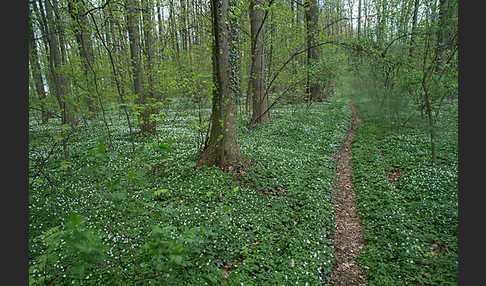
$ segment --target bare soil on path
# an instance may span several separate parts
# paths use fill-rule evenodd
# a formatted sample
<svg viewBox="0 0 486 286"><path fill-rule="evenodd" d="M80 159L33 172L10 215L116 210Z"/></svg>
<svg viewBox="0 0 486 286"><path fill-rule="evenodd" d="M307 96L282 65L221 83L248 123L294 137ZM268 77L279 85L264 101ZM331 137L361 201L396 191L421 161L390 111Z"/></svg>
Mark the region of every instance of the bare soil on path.
<svg viewBox="0 0 486 286"><path fill-rule="evenodd" d="M361 121L352 102L350 102L353 114L353 126L348 132L347 137L343 143L337 157L337 173L334 181L335 185L334 205L336 214L335 227L335 231L332 238L332 241L337 260L337 265L334 271L329 285L333 286L342 285L368 285L364 271L358 266L357 259L359 253L363 247L363 227L361 226L355 203L355 192L351 181L352 167L350 163L352 156L351 143L356 133L356 130Z"/></svg>

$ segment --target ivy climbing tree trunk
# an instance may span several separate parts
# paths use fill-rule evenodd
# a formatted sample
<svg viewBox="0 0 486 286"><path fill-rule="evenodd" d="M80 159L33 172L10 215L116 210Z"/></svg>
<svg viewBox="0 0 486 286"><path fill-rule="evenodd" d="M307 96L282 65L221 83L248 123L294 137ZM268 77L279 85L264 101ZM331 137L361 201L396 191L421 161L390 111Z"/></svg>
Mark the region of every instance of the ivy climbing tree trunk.
<svg viewBox="0 0 486 286"><path fill-rule="evenodd" d="M319 7L318 6L317 0L306 0L304 5L305 13L306 28L307 56L307 85L306 92L307 90L308 99L312 101L322 101L322 96L321 87L318 81L318 79L313 76L312 73L319 61L320 55L320 50L319 46L316 46L319 33L318 24Z"/></svg>
<svg viewBox="0 0 486 286"><path fill-rule="evenodd" d="M265 92L265 77L266 73L265 50L265 42L264 11L265 3L261 0L252 0L250 3L249 9L251 32L251 53L250 90L252 101L252 118L251 120L252 124L268 122L270 120L269 113L265 112L268 107L268 93Z"/></svg>
<svg viewBox="0 0 486 286"><path fill-rule="evenodd" d="M239 55L237 47L238 35L238 17L233 13L236 6L236 0L211 0L212 33L213 41L212 53L213 65L213 83L211 124L208 142L199 156L197 160L197 166L205 165L208 166L217 166L225 170L232 170L239 164L240 158L240 148L237 142L237 132L235 124L237 117L237 107L236 103L240 87L238 59Z"/></svg>

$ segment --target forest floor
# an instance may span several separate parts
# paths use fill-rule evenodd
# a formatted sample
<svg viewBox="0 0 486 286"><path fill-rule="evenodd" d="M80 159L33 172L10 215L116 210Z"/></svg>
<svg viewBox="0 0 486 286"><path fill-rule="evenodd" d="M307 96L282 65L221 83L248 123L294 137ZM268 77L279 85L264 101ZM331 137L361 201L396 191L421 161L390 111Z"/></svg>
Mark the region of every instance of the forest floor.
<svg viewBox="0 0 486 286"><path fill-rule="evenodd" d="M363 228L360 223L359 217L354 200L356 196L351 180L352 168L350 161L352 157L351 143L356 133L356 130L361 121L352 102L350 104L353 114L353 126L348 132L347 136L337 156L337 171L335 179L335 185L336 193L334 199L334 204L337 217L335 221L335 232L332 240L334 244L334 250L336 254L337 265L333 273L330 285L367 285L364 271L360 267L357 262L357 258L359 253L363 247Z"/></svg>
<svg viewBox="0 0 486 286"><path fill-rule="evenodd" d="M329 282L335 265L335 257L330 236L334 229L333 184L336 169L335 157L352 123L352 112L346 98L334 97L323 103L280 106L274 113L270 124L247 130L243 119L238 121L240 147L251 164L239 174L226 173L217 168L195 168L198 132L194 127L199 121L197 111L184 110L184 102L176 102L158 122L156 136L135 138L135 152L131 151L129 129L119 113L108 113L113 144L113 148L106 144L107 134L101 118L89 122L89 128L79 127L69 137L72 175L65 176L62 146L51 139L58 137L62 122L52 119L47 126L31 119L29 134L30 183L29 188L29 277L33 285L44 285L46 281L55 285L139 285L139 281L162 285L218 285L225 280L225 285L321 285Z"/></svg>
<svg viewBox="0 0 486 286"><path fill-rule="evenodd" d="M198 111L185 108L187 102L175 102L158 121L156 137L135 137L135 151L131 150L129 128L116 109L108 113L113 146L107 145L106 127L100 118L88 121L89 126L80 125L69 135L71 162L64 162L62 146L59 141L62 124L57 118L44 125L32 115L29 127L29 279L32 285L136 285L144 283L179 285L241 285L456 285L458 265L457 244L457 203L458 131L457 102L445 105L436 120L438 166L430 165L428 125L417 110L403 107L392 116L377 107L376 101L365 93L354 96L351 92L343 92L309 108L305 104L280 106L272 115L272 123L249 130L245 128L245 117L237 121L240 147L252 164L237 174L229 174L217 168L194 168L198 149ZM66 176L66 163L72 168L72 175ZM407 127L401 128L403 120L408 120Z"/></svg>

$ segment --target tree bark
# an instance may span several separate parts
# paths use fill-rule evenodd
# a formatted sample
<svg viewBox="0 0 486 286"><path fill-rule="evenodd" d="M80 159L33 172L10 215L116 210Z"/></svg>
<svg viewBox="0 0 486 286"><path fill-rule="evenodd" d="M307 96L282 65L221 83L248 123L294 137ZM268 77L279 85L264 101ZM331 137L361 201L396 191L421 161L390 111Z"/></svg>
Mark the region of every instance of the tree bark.
<svg viewBox="0 0 486 286"><path fill-rule="evenodd" d="M180 15L180 22L182 27L181 31L182 45L183 52L188 50L188 30L186 2L185 0L180 0L180 8L181 6Z"/></svg>
<svg viewBox="0 0 486 286"><path fill-rule="evenodd" d="M36 92L39 97L41 104L41 112L42 124L47 124L50 116L45 106L45 103L43 102L47 96L44 86L44 82L42 78L41 67L39 62L39 58L36 44L34 34L31 15L29 16L28 22L29 26L29 58L31 69L31 73L34 81L34 85ZM30 8L28 13L30 14Z"/></svg>
<svg viewBox="0 0 486 286"><path fill-rule="evenodd" d="M145 100L155 100L154 88L153 69L153 38L152 33L154 25L153 26L152 12L154 7L152 0L142 0L143 10L142 8L143 22L143 26L146 61L146 72L148 79L148 83L146 92L146 96ZM158 110L147 105L143 112L144 123L143 130L144 132L152 135L156 134L156 121L150 118L152 114L156 114ZM151 104L154 102L145 102L145 104Z"/></svg>
<svg viewBox="0 0 486 286"><path fill-rule="evenodd" d="M319 61L320 57L320 50L319 46L316 46L319 33L318 26L318 21L319 9L318 5L317 0L306 0L304 6L305 12L306 28L307 50L307 89L306 89L309 100L322 101L322 94L321 87L318 81L318 78L315 78L312 74L312 72Z"/></svg>
<svg viewBox="0 0 486 286"><path fill-rule="evenodd" d="M131 69L131 74L133 78L133 90L137 97L137 103L142 107L140 129L142 134L151 134L153 131L150 124L150 118L146 110L145 103L147 94L144 92L143 85L143 76L141 60L140 45L140 33L139 16L140 2L137 0L126 0L128 14L127 16L130 51Z"/></svg>
<svg viewBox="0 0 486 286"><path fill-rule="evenodd" d="M70 116L69 115L69 110L66 97L68 93L67 86L67 82L64 74L61 70L62 62L60 50L64 51L60 46L57 36L60 35L60 26L54 18L53 12L54 8L57 4L57 0L45 0L47 21L46 20L47 28L47 37L49 44L49 55L50 71L53 79L54 87L54 93L62 112L62 125L68 124ZM62 131L62 141L64 157L64 161L70 161L69 149L67 143L67 136ZM71 173L71 169L67 168L68 174Z"/></svg>
<svg viewBox="0 0 486 286"><path fill-rule="evenodd" d="M240 88L239 83L238 51L237 47L238 35L238 17L228 17L236 5L236 0L211 0L211 9L213 40L212 54L213 60L213 80L214 84L212 100L212 104L211 125L208 143L200 154L197 160L197 165L217 166L225 170L231 171L239 164L240 158L240 148L237 143L237 131L235 125L237 117L237 108L236 103Z"/></svg>
<svg viewBox="0 0 486 286"><path fill-rule="evenodd" d="M411 31L410 42L409 57L412 57L414 52L415 41L416 35L415 36L416 31L417 19L419 3L420 0L414 0L414 7L412 19L412 24Z"/></svg>
<svg viewBox="0 0 486 286"><path fill-rule="evenodd" d="M265 50L264 38L265 40L264 14L264 10L265 5L264 1L258 0L252 0L250 3L249 9L251 32L251 68L250 75L251 87L250 89L252 101L252 118L251 120L252 124L265 123L270 120L269 113L262 114L268 107L268 96L265 92L265 77L266 73ZM254 6L258 4L259 8Z"/></svg>
<svg viewBox="0 0 486 286"><path fill-rule="evenodd" d="M176 53L176 57L179 58L179 41L176 27L174 5L173 0L169 0L169 27L171 35L171 41L173 44L173 48Z"/></svg>
<svg viewBox="0 0 486 286"><path fill-rule="evenodd" d="M361 30L361 1L363 0L359 0L358 5L358 21L357 26L358 24L357 31L357 37L358 41L360 40Z"/></svg>
<svg viewBox="0 0 486 286"><path fill-rule="evenodd" d="M444 54L447 48L449 32L448 26L449 14L449 0L439 0L439 14L437 34L437 42L436 46L437 60L436 71L440 73L443 69L444 61Z"/></svg>
<svg viewBox="0 0 486 286"><path fill-rule="evenodd" d="M79 53L83 61L84 72L84 76L86 80L86 87L87 93L84 98L92 117L96 117L96 109L92 97L95 93L93 76L89 69L93 69L94 59L93 44L92 46L91 36L87 30L87 15L83 16L86 5L83 0L68 1L68 8L71 16L74 22L73 25L73 31L78 45Z"/></svg>

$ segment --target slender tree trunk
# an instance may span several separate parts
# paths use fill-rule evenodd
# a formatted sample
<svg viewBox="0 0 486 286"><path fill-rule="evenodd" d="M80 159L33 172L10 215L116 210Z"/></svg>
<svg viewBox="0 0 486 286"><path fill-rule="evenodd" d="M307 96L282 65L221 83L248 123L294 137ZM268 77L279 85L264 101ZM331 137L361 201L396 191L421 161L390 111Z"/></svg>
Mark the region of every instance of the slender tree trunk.
<svg viewBox="0 0 486 286"><path fill-rule="evenodd" d="M57 4L57 0L51 0L53 1L46 0L45 3L46 7L47 25L47 36L49 43L49 49L50 57L49 55L50 70L53 79L54 87L54 93L59 104L62 114L62 125L68 124L69 120L69 111L66 98L68 94L67 83L64 73L61 71L62 61L60 52L61 48L57 37L61 34L60 27L56 22L57 22L54 18L54 8ZM68 162L70 161L69 149L67 143L67 135L62 131L62 141L64 157L64 160ZM67 173L70 174L71 170L68 166Z"/></svg>
<svg viewBox="0 0 486 286"><path fill-rule="evenodd" d="M437 34L437 42L436 47L437 61L438 59L435 71L440 72L443 70L444 60L444 54L447 48L448 40L449 32L448 34L449 6L449 0L439 0L439 14Z"/></svg>
<svg viewBox="0 0 486 286"><path fill-rule="evenodd" d="M133 78L133 90L137 97L137 103L142 107L140 129L142 134L150 133L150 129L149 118L146 113L145 106L146 94L143 89L143 74L141 61L140 44L140 28L139 30L140 2L137 0L127 0L127 9L128 13L127 17L130 49L131 70L131 74Z"/></svg>
<svg viewBox="0 0 486 286"><path fill-rule="evenodd" d="M359 0L358 5L358 21L357 26L358 24L357 31L357 37L358 41L360 40L361 32L361 4L362 0Z"/></svg>
<svg viewBox="0 0 486 286"><path fill-rule="evenodd" d="M86 5L83 0L73 0L68 2L68 6L70 14L74 22L72 26L78 47L80 55L83 61L84 75L86 82L86 87L87 93L85 97L86 103L91 114L94 118L96 115L96 109L92 97L95 93L93 76L90 71L93 67L94 61L94 54L91 36L87 30L87 16L82 16L85 10Z"/></svg>
<svg viewBox="0 0 486 286"><path fill-rule="evenodd" d="M119 96L119 102L125 114L129 130L130 139L132 148L132 152L135 152L135 148L133 134L132 126L129 114L126 106L125 97L125 90L124 85L121 79L125 77L122 71L121 65L122 61L122 56L119 51L120 50L125 51L124 47L122 47L123 38L121 35L121 30L120 26L119 21L114 19L111 9L108 6L108 14L110 25L110 29L111 37L113 41L110 47L110 43L104 43L100 36L102 44L106 51L108 55L110 62L114 82ZM115 31L115 26L118 27L121 36L117 39ZM115 55L117 57L115 61ZM123 56L127 57L126 54ZM117 62L118 64L114 63Z"/></svg>
<svg viewBox="0 0 486 286"><path fill-rule="evenodd" d="M56 95L55 94L55 86L53 74L51 70L50 53L49 32L49 28L47 22L47 18L42 0L34 1L32 6L34 11L33 11L39 21L39 26L42 37L42 41L45 50L47 54L47 61L48 71L45 75L48 89L47 97L52 94L58 100ZM61 105L58 101L60 107ZM41 58L38 59L41 60Z"/></svg>
<svg viewBox="0 0 486 286"><path fill-rule="evenodd" d="M208 143L200 154L196 165L217 166L225 170L232 170L239 164L240 158L240 148L237 143L237 132L235 124L237 117L237 108L236 103L239 92L239 75L237 42L238 40L238 26L237 17L229 17L228 15L236 6L236 0L211 0L211 8L213 39L213 76L214 86L212 100L211 126Z"/></svg>
<svg viewBox="0 0 486 286"><path fill-rule="evenodd" d="M153 4L152 0L142 0L143 8L142 12L143 18L143 29L145 41L146 68L146 72L148 79L148 84L146 92L146 96L145 100L155 100L154 88L153 69L153 38L152 40L153 21L152 16L153 12ZM156 134L156 121L150 118L152 114L155 114L159 111L155 108L149 107L147 106L144 110L144 124L143 131L152 135ZM154 102L148 102L149 105Z"/></svg>
<svg viewBox="0 0 486 286"><path fill-rule="evenodd" d="M137 95L139 103L143 103L144 99L143 89L142 85L143 81L140 54L139 46L140 47L139 19L138 0L127 0L128 19L128 28L129 38L130 54L133 82L134 92Z"/></svg>
<svg viewBox="0 0 486 286"><path fill-rule="evenodd" d="M180 0L181 11L179 12L181 13L180 18L180 22L182 27L181 31L182 49L185 51L189 50L188 49L188 33L187 12L186 1L184 0Z"/></svg>
<svg viewBox="0 0 486 286"><path fill-rule="evenodd" d="M368 26L368 9L366 0L361 0L363 1L364 13L364 34L365 38L367 38Z"/></svg>
<svg viewBox="0 0 486 286"><path fill-rule="evenodd" d="M428 118L429 128L429 132L431 148L431 154L432 162L437 165L437 160L435 144L435 132L434 121L432 115L432 111L430 101L430 97L429 93L425 87L424 86L424 90L425 96L424 94L425 104L425 109Z"/></svg>
<svg viewBox="0 0 486 286"><path fill-rule="evenodd" d="M41 67L39 62L39 58L38 54L37 47L35 40L31 16L28 20L29 28L29 58L31 69L31 73L34 81L34 85L36 92L39 97L41 104L41 114L42 124L47 124L49 117L49 113L46 108L44 101L47 97L41 72Z"/></svg>
<svg viewBox="0 0 486 286"><path fill-rule="evenodd" d="M432 110L430 100L431 102L430 96L430 92L427 84L427 80L431 73L433 69L430 67L434 66L427 66L427 60L429 55L430 45L430 36L428 33L425 40L425 46L423 60L422 82L421 82L423 90L423 96L424 104L421 108L425 108L425 111L428 118L431 149L431 156L433 164L437 164L437 161L435 149L435 134L434 121L432 115ZM433 65L434 63L430 64ZM433 23L433 21L430 22Z"/></svg>
<svg viewBox="0 0 486 286"><path fill-rule="evenodd" d="M312 72L315 67L318 63L320 58L320 48L316 46L319 33L318 26L318 21L319 9L318 5L317 0L306 0L305 3L306 34L307 40L307 91L308 99L311 100L322 101L322 93L320 84L318 81L319 79L312 76Z"/></svg>
<svg viewBox="0 0 486 286"><path fill-rule="evenodd" d="M417 19L418 14L419 2L421 0L414 0L414 7L412 19L412 25L411 29L410 42L409 57L412 57L414 52L415 41L416 35L415 36L416 31Z"/></svg>
<svg viewBox="0 0 486 286"><path fill-rule="evenodd" d="M162 4L160 0L157 0L157 5L158 33L159 54L158 59L159 57L159 62L162 62L163 58L163 43L165 42L164 35L164 23L162 19L164 19L164 13L162 8Z"/></svg>
<svg viewBox="0 0 486 286"><path fill-rule="evenodd" d="M252 106L252 124L261 123L265 123L269 121L269 113L262 114L268 109L268 96L265 92L265 77L266 73L265 52L265 46L264 42L265 36L265 29L263 20L265 14L264 10L265 5L264 1L258 0L252 0L250 3L249 9L251 32L251 71L250 73ZM258 4L259 8L254 7Z"/></svg>
<svg viewBox="0 0 486 286"><path fill-rule="evenodd" d="M354 2L353 0L349 0L348 2L349 8L349 19L350 17L349 24L349 36L350 40L352 38L354 33L353 28L353 12Z"/></svg>
<svg viewBox="0 0 486 286"><path fill-rule="evenodd" d="M173 44L173 48L176 53L177 60L179 57L179 42L176 25L175 20L175 14L173 0L169 0L169 28L171 31L171 41Z"/></svg>

